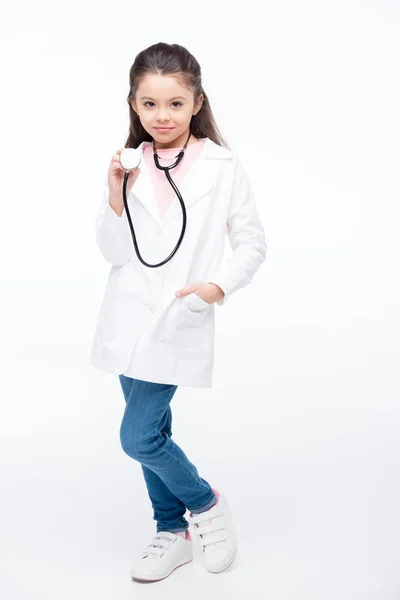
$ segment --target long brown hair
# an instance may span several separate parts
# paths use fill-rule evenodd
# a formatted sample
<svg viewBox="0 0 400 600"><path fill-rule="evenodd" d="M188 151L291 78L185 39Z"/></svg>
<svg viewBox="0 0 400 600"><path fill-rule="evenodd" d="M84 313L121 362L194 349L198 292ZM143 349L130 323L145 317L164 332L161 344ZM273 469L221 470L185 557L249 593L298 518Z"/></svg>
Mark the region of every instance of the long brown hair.
<svg viewBox="0 0 400 600"><path fill-rule="evenodd" d="M135 98L136 92L142 78L149 73L164 75L177 75L193 91L195 103L202 93L204 97L201 108L192 118L190 124L190 131L197 138L209 138L217 144L230 149L218 130L207 95L204 91L201 78L201 67L193 55L183 46L176 44L169 44L161 42L150 46L139 53L130 69L129 78L130 91L127 100L129 106L130 124L128 137L125 143L126 148L137 148L142 141L149 141L153 139L141 124L138 114L133 110L131 103Z"/></svg>

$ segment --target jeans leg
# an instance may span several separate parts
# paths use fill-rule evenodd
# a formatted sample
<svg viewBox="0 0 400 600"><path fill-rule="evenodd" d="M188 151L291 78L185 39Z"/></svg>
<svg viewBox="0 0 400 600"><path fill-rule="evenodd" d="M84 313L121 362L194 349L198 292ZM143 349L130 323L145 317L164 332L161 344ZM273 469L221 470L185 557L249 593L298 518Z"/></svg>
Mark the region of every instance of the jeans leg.
<svg viewBox="0 0 400 600"><path fill-rule="evenodd" d="M182 501L170 491L157 474L143 464L141 466L146 483L149 497L152 503L154 518L157 522L157 531L170 531L174 532L188 529L189 525L188 521L184 517L186 512L186 508ZM172 414L171 407L169 406L162 424L160 430L171 438L172 435Z"/></svg>
<svg viewBox="0 0 400 600"><path fill-rule="evenodd" d="M167 531L174 532L184 530L189 527L188 521L184 517L186 512L186 508L182 501L170 491L157 474L141 463L141 466L147 489L148 494L153 508L153 517L157 524L157 531ZM163 421L161 424L161 431L170 437L172 436L172 412L169 405ZM132 390L133 379L120 374L119 378L125 399L126 403Z"/></svg>
<svg viewBox="0 0 400 600"><path fill-rule="evenodd" d="M156 480L146 471L150 484L150 488L153 492L150 496L152 500L156 497L160 498L164 511L169 509L168 504L168 498L178 498L184 507L194 512L200 512L210 506L217 501L217 497L208 482L200 477L196 468L183 451L170 437L168 429L170 403L178 386L157 383L128 378L131 379L131 386L126 401L124 416L121 424L120 433L121 444L124 451L158 477ZM181 511L174 527L177 530L185 528L186 520L182 521L183 514L181 504L176 509L176 500L172 509ZM157 513L157 531L164 528L163 514L157 512L157 500L154 508Z"/></svg>

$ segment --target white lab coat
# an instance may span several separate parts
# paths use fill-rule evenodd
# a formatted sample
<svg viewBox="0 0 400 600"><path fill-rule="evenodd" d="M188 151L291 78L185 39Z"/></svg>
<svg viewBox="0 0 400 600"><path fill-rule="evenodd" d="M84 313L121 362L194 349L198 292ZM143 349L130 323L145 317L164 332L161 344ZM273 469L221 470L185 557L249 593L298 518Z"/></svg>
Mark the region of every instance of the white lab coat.
<svg viewBox="0 0 400 600"><path fill-rule="evenodd" d="M147 381L193 387L213 387L213 375L215 335L215 303L209 304L194 293L177 299L175 292L189 283L195 281L216 283L226 294L217 304L223 305L231 294L247 285L265 259L267 247L249 178L238 158L230 151L207 138L200 155L194 161L179 188L187 209L187 227L182 243L173 258L161 267L151 268L144 266L137 257L125 209L119 218L108 203L108 185L106 179L104 195L95 223L96 241L104 258L111 266L93 340L90 361L93 366L110 373L121 374ZM147 262L153 264L163 261L173 250L180 235L182 224L182 210L176 194L164 218L160 217L147 164L142 160L139 175L127 200L140 255ZM232 252L229 260L223 264L225 234L229 235ZM143 141L137 149L142 151Z"/></svg>

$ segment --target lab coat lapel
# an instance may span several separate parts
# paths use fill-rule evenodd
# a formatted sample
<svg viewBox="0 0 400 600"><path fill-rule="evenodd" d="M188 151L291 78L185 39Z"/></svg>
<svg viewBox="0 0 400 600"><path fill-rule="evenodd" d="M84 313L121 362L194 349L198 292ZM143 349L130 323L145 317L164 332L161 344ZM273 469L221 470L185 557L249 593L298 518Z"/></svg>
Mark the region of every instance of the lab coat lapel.
<svg viewBox="0 0 400 600"><path fill-rule="evenodd" d="M220 164L218 160L209 160L217 158L232 158L232 152L220 146L208 138L205 143L201 152L190 167L182 182L178 187L182 196L186 209L206 195L216 184L220 168ZM178 216L182 217L182 208L178 197L175 193L172 201L166 213L163 218L160 216L149 171L145 160L142 158L140 165L140 174L133 187L131 192L142 205L157 224L158 226L163 227ZM142 142L137 149L142 153L143 143ZM171 177L174 181L174 168L170 172Z"/></svg>

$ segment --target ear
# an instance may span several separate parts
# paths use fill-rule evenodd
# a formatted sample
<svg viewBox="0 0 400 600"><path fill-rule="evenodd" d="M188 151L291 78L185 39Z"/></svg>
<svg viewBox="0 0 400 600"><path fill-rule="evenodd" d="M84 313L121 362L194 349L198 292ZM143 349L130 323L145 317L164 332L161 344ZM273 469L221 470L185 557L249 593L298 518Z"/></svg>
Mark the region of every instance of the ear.
<svg viewBox="0 0 400 600"><path fill-rule="evenodd" d="M195 105L194 113L192 114L196 115L200 110L202 106L204 99L204 95L201 93Z"/></svg>
<svg viewBox="0 0 400 600"><path fill-rule="evenodd" d="M137 112L137 107L136 103L132 100L131 102L131 106L133 110L137 113L138 111Z"/></svg>

